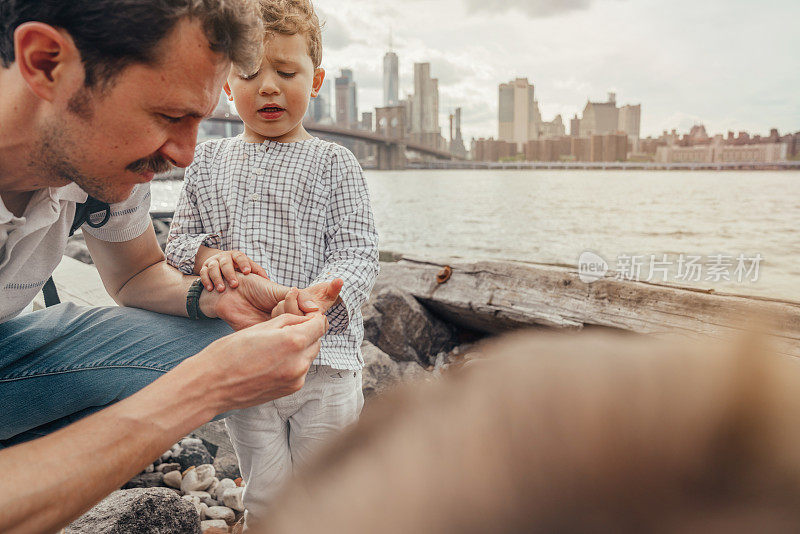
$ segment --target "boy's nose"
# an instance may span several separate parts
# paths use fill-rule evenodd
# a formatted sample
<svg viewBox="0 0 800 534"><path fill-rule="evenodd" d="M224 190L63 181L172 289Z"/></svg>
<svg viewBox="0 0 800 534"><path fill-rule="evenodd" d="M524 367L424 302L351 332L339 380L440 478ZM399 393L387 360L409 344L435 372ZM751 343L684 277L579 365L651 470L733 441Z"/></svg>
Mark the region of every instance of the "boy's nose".
<svg viewBox="0 0 800 534"><path fill-rule="evenodd" d="M278 85L275 81L272 76L265 76L259 91L261 95L267 95L276 94L280 92Z"/></svg>

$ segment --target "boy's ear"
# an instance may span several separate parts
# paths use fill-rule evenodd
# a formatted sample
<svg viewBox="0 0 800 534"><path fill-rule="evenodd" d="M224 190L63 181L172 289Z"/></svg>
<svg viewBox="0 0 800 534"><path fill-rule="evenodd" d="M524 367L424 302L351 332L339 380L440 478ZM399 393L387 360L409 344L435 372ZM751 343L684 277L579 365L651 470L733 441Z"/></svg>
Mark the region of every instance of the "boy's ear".
<svg viewBox="0 0 800 534"><path fill-rule="evenodd" d="M319 66L315 70L312 87L311 96L313 97L317 97L325 78L325 70Z"/></svg>
<svg viewBox="0 0 800 534"><path fill-rule="evenodd" d="M229 83L226 81L223 87L223 89L228 97L228 101L233 101L233 97L231 89Z"/></svg>
<svg viewBox="0 0 800 534"><path fill-rule="evenodd" d="M72 93L72 86L80 75L82 84L84 72L79 53L73 41L65 31L60 31L50 25L39 22L26 22L17 27L14 34L15 61L23 78L34 93L41 98L51 102L68 91Z"/></svg>

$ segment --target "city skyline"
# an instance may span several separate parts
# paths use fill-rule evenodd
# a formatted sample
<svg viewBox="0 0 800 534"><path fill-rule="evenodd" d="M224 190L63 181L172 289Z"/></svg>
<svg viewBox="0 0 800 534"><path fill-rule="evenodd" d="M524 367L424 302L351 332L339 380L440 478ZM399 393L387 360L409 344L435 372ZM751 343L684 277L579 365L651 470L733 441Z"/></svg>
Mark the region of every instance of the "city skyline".
<svg viewBox="0 0 800 534"><path fill-rule="evenodd" d="M800 104L792 94L800 84L800 75L792 70L792 37L787 37L793 13L800 15L800 7L783 1L757 7L738 1L693 7L692 18L675 15L689 3L681 0L657 16L654 7L664 10L660 3L605 0L570 2L531 1L494 3L471 0L444 0L426 8L426 17L409 20L392 2L316 1L324 23L325 56L322 64L334 78L342 68L352 68L359 93L359 111L370 111L383 105L383 56L390 50L389 35L393 34L393 50L399 57L399 100L413 93L413 63L430 62L431 77L439 80L439 125L446 131L449 114L461 106L463 138L496 136L498 125L497 85L525 76L535 85L543 121L551 121L560 114L566 126L575 114L581 115L586 101L602 102L609 91L624 95L625 102L642 103L641 137L658 136L664 129L688 130L694 123L704 123L710 132L746 131L767 133L773 126L784 132L797 130L800 123ZM530 52L508 53L515 46ZM527 30L531 37L513 30ZM484 38L474 39L478 29ZM749 23L743 32L743 19Z"/></svg>

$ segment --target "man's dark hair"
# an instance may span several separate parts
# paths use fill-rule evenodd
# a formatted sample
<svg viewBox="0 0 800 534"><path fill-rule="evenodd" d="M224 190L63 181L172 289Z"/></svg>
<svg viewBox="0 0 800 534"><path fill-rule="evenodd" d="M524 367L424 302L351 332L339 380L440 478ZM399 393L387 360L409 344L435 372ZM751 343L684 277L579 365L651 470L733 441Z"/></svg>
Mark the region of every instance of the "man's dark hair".
<svg viewBox="0 0 800 534"><path fill-rule="evenodd" d="M89 88L106 85L127 66L138 63L151 64L157 62L157 46L179 20L189 18L200 21L213 51L223 54L236 64L249 67L255 63L259 54L263 34L256 3L251 0L0 0L0 61L6 69L15 61L14 32L19 25L33 21L41 22L68 31L80 52L85 71L85 85Z"/></svg>

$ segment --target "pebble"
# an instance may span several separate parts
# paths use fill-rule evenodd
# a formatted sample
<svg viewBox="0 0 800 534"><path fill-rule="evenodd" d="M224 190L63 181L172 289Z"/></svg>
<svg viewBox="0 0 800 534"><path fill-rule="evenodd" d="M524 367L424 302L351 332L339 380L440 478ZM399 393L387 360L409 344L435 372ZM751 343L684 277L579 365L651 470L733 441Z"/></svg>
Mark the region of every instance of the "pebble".
<svg viewBox="0 0 800 534"><path fill-rule="evenodd" d="M210 498L210 494L208 492L202 491L190 491L185 493L187 494L185 495L189 495L198 497L201 501L205 498Z"/></svg>
<svg viewBox="0 0 800 534"><path fill-rule="evenodd" d="M235 520L235 513L232 509L225 506L214 506L208 508L205 513L206 518L211 519L220 519L225 521L229 524L232 524Z"/></svg>
<svg viewBox="0 0 800 534"><path fill-rule="evenodd" d="M155 469L158 471L166 474L166 473L177 470L180 470L180 464L176 463L162 463Z"/></svg>
<svg viewBox="0 0 800 534"><path fill-rule="evenodd" d="M196 467L187 469L184 473L180 488L183 492L198 491L203 491L210 487L213 481L215 473L214 467L209 464L205 464Z"/></svg>
<svg viewBox="0 0 800 534"><path fill-rule="evenodd" d="M144 471L146 473L153 473L155 469L154 465L152 464L151 464L147 466Z"/></svg>
<svg viewBox="0 0 800 534"><path fill-rule="evenodd" d="M163 480L164 484L173 488L181 489L182 477L180 471L175 470L164 474Z"/></svg>
<svg viewBox="0 0 800 534"><path fill-rule="evenodd" d="M219 481L212 496L218 500L222 500L222 495L226 489L231 489L237 487L234 481L230 479L226 478Z"/></svg>
<svg viewBox="0 0 800 534"><path fill-rule="evenodd" d="M185 495L181 498L190 502L194 505L197 512L199 515L201 512L201 503L199 498L195 496L187 495Z"/></svg>
<svg viewBox="0 0 800 534"><path fill-rule="evenodd" d="M201 532L205 532L210 529L220 529L226 532L228 531L228 527L227 523L223 520L206 520L201 522Z"/></svg>
<svg viewBox="0 0 800 534"><path fill-rule="evenodd" d="M184 448L188 447L189 446L197 446L204 445L201 439L195 438L185 438L179 442L180 446Z"/></svg>
<svg viewBox="0 0 800 534"><path fill-rule="evenodd" d="M222 493L222 500L224 505L234 510L242 512L244 511L243 496L244 487L237 487L233 488L227 489Z"/></svg>

